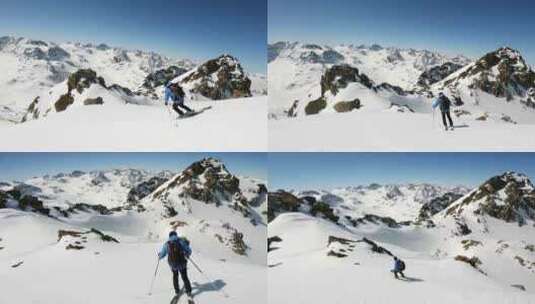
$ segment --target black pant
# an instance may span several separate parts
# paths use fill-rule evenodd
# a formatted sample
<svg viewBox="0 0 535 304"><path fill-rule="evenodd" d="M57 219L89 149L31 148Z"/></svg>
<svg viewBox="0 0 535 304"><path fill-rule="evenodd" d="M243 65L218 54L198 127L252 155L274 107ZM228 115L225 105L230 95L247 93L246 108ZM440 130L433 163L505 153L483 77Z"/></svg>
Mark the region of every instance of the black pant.
<svg viewBox="0 0 535 304"><path fill-rule="evenodd" d="M181 272L180 270L180 275L185 286L186 292L189 296L191 294L192 290L190 282L187 273L187 268L184 268ZM172 270L173 274L173 285L176 293L178 293L180 289L178 280L179 272L178 270Z"/></svg>
<svg viewBox="0 0 535 304"><path fill-rule="evenodd" d="M402 271L395 271L393 272L396 278L398 278L398 273L401 274L401 275L404 279L405 277Z"/></svg>
<svg viewBox="0 0 535 304"><path fill-rule="evenodd" d="M450 115L450 111L442 111L441 114L442 114L442 118L444 126L447 127L446 116L450 124L450 127L453 127L453 124L452 119Z"/></svg>
<svg viewBox="0 0 535 304"><path fill-rule="evenodd" d="M177 112L179 115L183 115L184 113L180 108L184 109L189 112L192 112L193 110L182 103L182 104L177 103L173 103L173 107L172 105L173 110Z"/></svg>

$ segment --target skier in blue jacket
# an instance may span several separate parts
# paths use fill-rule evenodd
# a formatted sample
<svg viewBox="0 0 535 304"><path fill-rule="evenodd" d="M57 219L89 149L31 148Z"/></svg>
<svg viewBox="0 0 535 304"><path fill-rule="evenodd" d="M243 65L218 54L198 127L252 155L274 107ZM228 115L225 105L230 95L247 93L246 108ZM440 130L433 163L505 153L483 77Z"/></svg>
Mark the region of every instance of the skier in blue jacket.
<svg viewBox="0 0 535 304"><path fill-rule="evenodd" d="M165 105L167 106L170 100L173 104L172 105L173 110L178 113L179 116L183 116L184 112L180 108L189 112L193 112L193 110L184 104L185 94L183 90L179 84L170 82L165 88L164 97Z"/></svg>
<svg viewBox="0 0 535 304"><path fill-rule="evenodd" d="M440 92L437 99L434 103L434 105L439 105L442 116L442 120L446 131L448 130L448 125L446 119L448 120L450 125L450 129L453 130L454 128L452 119L450 114L450 110L451 102L448 97L441 92Z"/></svg>
<svg viewBox="0 0 535 304"><path fill-rule="evenodd" d="M192 252L188 241L184 238L179 238L175 230L169 233L169 239L164 244L158 255L160 260L167 256L169 265L173 274L173 284L176 294L179 295L180 290L178 280L179 273L186 288L186 294L191 297L192 288L187 273L187 261Z"/></svg>
<svg viewBox="0 0 535 304"><path fill-rule="evenodd" d="M401 260L398 258L394 256L394 268L395 269L391 270L394 274L395 278L398 279L398 272L404 279L405 277L403 273L403 272L405 269L405 263Z"/></svg>

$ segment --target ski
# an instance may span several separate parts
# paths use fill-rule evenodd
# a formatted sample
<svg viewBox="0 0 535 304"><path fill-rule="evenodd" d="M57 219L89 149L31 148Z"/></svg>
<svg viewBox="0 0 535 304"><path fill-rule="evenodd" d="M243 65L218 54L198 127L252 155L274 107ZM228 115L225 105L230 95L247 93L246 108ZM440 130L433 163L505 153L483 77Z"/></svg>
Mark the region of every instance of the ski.
<svg viewBox="0 0 535 304"><path fill-rule="evenodd" d="M213 106L209 106L202 108L202 109L191 112L187 112L181 116L180 116L176 119L185 119L193 117L198 115L202 113L207 110L211 109L212 107Z"/></svg>
<svg viewBox="0 0 535 304"><path fill-rule="evenodd" d="M183 289L181 289L178 294L175 294L175 295L171 301L171 303L169 304L178 304L182 294L183 294Z"/></svg>

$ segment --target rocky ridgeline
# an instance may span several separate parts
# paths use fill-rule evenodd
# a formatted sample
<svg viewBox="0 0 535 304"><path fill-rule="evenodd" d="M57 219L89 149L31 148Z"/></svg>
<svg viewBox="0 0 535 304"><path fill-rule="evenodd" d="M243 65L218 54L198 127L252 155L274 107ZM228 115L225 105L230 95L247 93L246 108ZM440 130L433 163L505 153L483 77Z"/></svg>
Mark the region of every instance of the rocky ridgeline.
<svg viewBox="0 0 535 304"><path fill-rule="evenodd" d="M321 88L321 97L315 100L308 102L305 108L305 113L308 115L318 114L327 107L327 98L326 94L328 92L334 96L338 94L340 90L344 89L351 83L358 83L367 88L375 92L384 91L388 91L401 96L405 96L413 92L406 92L400 87L392 85L388 83L383 83L376 85L366 74L362 73L355 67L345 64L341 65L334 65L327 69L322 76L320 84ZM335 111L339 113L349 112L360 108L362 104L359 98L352 99L354 100L340 101L333 105ZM290 117L295 116L295 109L286 111ZM291 108L296 108L298 104L294 103Z"/></svg>
<svg viewBox="0 0 535 304"><path fill-rule="evenodd" d="M157 88L165 85L174 79L182 75L188 71L188 69L182 68L174 65L163 69L161 69L147 75L140 89L136 91L136 94L146 96L156 100L160 98L156 91Z"/></svg>
<svg viewBox="0 0 535 304"><path fill-rule="evenodd" d="M458 85L459 81L469 78L473 79L468 88L477 89L493 95L497 97L502 97L510 100L516 97L520 97L528 99L527 92L535 88L535 73L526 63L522 56L518 51L508 47L504 47L487 54L478 60L457 76L444 82L444 86L454 88Z"/></svg>
<svg viewBox="0 0 535 304"><path fill-rule="evenodd" d="M430 202L424 203L420 209L417 219L417 223L427 222L428 226L434 226L432 219L433 216L449 207L452 204L463 196L462 194L452 192L448 192L441 196L435 197Z"/></svg>
<svg viewBox="0 0 535 304"><path fill-rule="evenodd" d="M30 119L38 119L39 117L46 116L50 111L59 112L63 112L76 101L72 92L76 92L81 95L86 89L88 89L93 85L99 85L107 90L118 92L125 96L133 96L133 93L130 89L122 87L116 84L107 86L104 79L102 77L98 76L96 72L90 69L81 69L69 76L67 80L67 91L63 94L59 96L57 100L53 103L52 107L48 108L45 113L41 113L39 105L40 97L36 97L33 102L29 106L22 120L24 122ZM93 98L88 98L82 102L85 106L93 105L101 105L105 102L102 97L97 97Z"/></svg>
<svg viewBox="0 0 535 304"><path fill-rule="evenodd" d="M240 188L240 182L239 178L230 173L222 162L213 158L206 158L191 165L181 173L172 178L152 193L152 199L159 199L166 203L169 197L175 189L179 189L178 197L183 198L189 198L209 204L221 205L225 202L231 202L230 207L240 212L245 216L249 216L249 212L250 204L256 202L256 197L250 201L245 197ZM266 185L258 185L258 195L262 195Z"/></svg>
<svg viewBox="0 0 535 304"><path fill-rule="evenodd" d="M207 98L214 100L219 100L232 98L251 97L251 81L246 75L241 65L237 59L230 55L225 54L215 59L209 60L187 74L180 80L181 84L188 88L190 93L199 94Z"/></svg>
<svg viewBox="0 0 535 304"><path fill-rule="evenodd" d="M470 209L474 215L480 217L486 215L511 223L515 222L520 225L524 225L529 221L535 221L535 191L532 183L525 175L512 172L507 172L499 176L492 177L464 198L447 209L446 216L461 216L465 209Z"/></svg>
<svg viewBox="0 0 535 304"><path fill-rule="evenodd" d="M322 217L337 224L339 217L334 214L334 210L326 202L320 201L311 196L298 197L288 192L281 190L275 192L270 192L268 195L269 206L268 204L268 221L272 221L274 219L280 214L290 212L303 212L316 217Z"/></svg>
<svg viewBox="0 0 535 304"><path fill-rule="evenodd" d="M422 89L429 89L431 85L439 82L446 78L463 67L463 65L458 64L450 62L447 62L441 65L435 66L424 72L420 75L417 84L418 87Z"/></svg>

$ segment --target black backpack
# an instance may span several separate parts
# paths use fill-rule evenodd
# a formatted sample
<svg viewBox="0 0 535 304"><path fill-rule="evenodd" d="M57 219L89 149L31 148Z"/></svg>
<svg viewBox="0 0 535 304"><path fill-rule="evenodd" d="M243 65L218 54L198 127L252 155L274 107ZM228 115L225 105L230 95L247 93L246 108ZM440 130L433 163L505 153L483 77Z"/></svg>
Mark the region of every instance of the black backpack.
<svg viewBox="0 0 535 304"><path fill-rule="evenodd" d="M184 98L185 97L185 93L182 87L177 85L176 90L176 95L180 97L180 98Z"/></svg>
<svg viewBox="0 0 535 304"><path fill-rule="evenodd" d="M400 268L400 271L404 271L406 267L404 261L400 260L400 266L399 264Z"/></svg>
<svg viewBox="0 0 535 304"><path fill-rule="evenodd" d="M174 267L178 267L180 265L185 265L187 261L185 253L179 241L180 240L175 240L171 241L168 241L168 263Z"/></svg>

